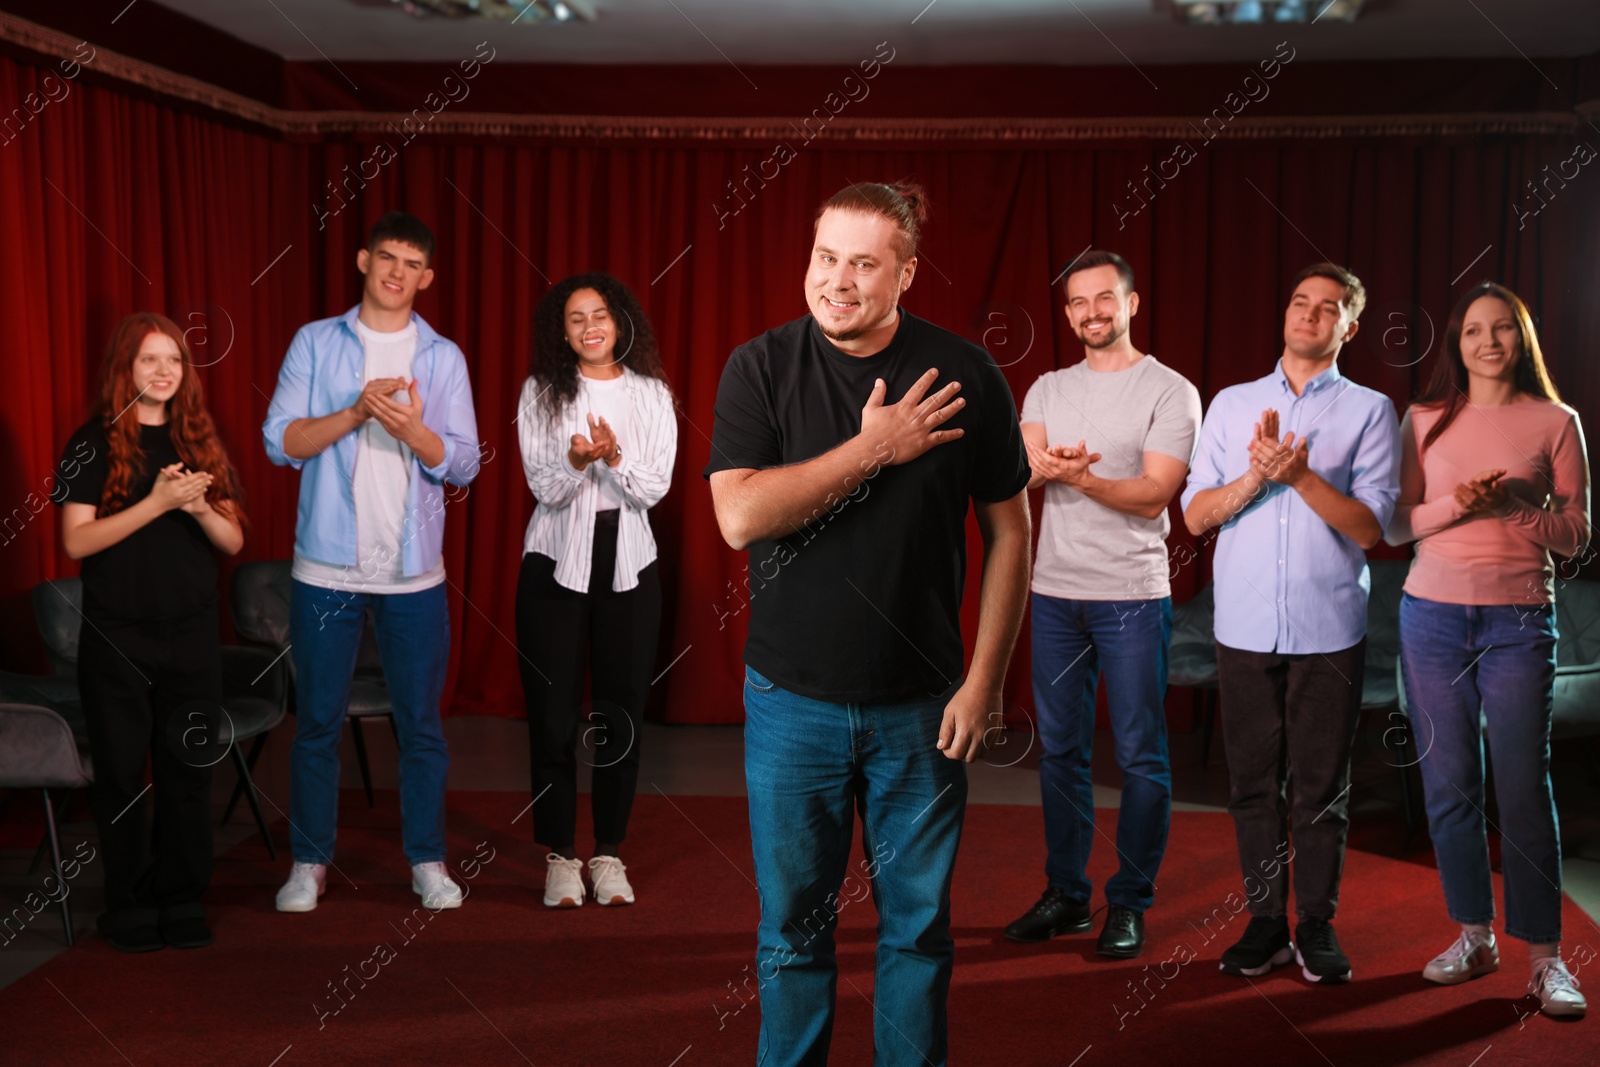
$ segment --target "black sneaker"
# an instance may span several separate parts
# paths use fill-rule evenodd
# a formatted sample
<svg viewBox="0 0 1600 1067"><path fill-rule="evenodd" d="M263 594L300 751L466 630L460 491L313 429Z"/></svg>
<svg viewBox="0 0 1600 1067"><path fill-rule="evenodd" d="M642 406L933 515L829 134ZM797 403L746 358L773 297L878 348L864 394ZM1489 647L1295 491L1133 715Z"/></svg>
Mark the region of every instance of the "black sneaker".
<svg viewBox="0 0 1600 1067"><path fill-rule="evenodd" d="M1347 982L1351 979L1350 963L1340 948L1331 923L1323 919L1307 918L1297 923L1295 940L1299 944L1295 956L1301 965L1304 977L1310 982L1335 984Z"/></svg>
<svg viewBox="0 0 1600 1067"><path fill-rule="evenodd" d="M1265 974L1275 967L1287 964L1294 956L1294 947L1290 940L1287 919L1281 916L1273 918L1253 916L1240 940L1223 952L1219 968L1225 974L1254 977Z"/></svg>
<svg viewBox="0 0 1600 1067"><path fill-rule="evenodd" d="M1122 905L1110 904L1107 911L1107 916L1097 943L1097 955L1120 959L1130 959L1138 956L1142 951L1144 944L1144 926L1142 914Z"/></svg>
<svg viewBox="0 0 1600 1067"><path fill-rule="evenodd" d="M1091 911L1087 902L1075 902L1058 889L1050 886L1029 911L1006 927L1004 933L1005 937L1014 941L1028 943L1042 942L1059 935L1086 931L1092 927Z"/></svg>

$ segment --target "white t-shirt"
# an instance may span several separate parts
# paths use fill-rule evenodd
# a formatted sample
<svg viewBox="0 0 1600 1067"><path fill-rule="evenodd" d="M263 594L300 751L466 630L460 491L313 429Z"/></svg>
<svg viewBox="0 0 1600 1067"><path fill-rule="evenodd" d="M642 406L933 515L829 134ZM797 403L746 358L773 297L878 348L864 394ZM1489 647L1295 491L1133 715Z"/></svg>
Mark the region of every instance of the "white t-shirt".
<svg viewBox="0 0 1600 1067"><path fill-rule="evenodd" d="M630 447L632 412L623 375L610 379L596 379L580 375L581 388L576 401L582 411L599 419L604 418L615 434L619 447L625 455ZM597 477L598 492L594 495L594 511L619 509L624 504L620 487L615 478Z"/></svg>
<svg viewBox="0 0 1600 1067"><path fill-rule="evenodd" d="M403 577L402 543L407 534L407 503L411 480L415 475L414 453L389 433L377 419L369 419L359 428L353 486L358 545L357 565L346 567L295 555L292 577L312 585L345 591L384 594L417 592L440 584L445 578L442 558L429 572L409 578ZM362 385L380 378L410 378L418 337L414 321L398 332L383 333L373 330L358 319L355 326L366 351ZM409 392L401 389L390 395L397 403L410 404ZM426 516L417 516L414 522L428 521Z"/></svg>

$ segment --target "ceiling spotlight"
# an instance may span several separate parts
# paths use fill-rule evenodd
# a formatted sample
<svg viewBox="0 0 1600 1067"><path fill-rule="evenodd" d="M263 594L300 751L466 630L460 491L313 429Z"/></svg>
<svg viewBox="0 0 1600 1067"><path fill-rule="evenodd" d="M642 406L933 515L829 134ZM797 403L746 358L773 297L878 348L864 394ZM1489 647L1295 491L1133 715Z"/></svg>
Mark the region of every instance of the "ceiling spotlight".
<svg viewBox="0 0 1600 1067"><path fill-rule="evenodd" d="M479 18L515 23L593 21L598 14L591 0L389 0L412 17ZM385 6L382 0L349 0L359 6Z"/></svg>
<svg viewBox="0 0 1600 1067"><path fill-rule="evenodd" d="M1281 23L1352 22L1359 15L1365 0L1165 0L1179 22L1203 25L1254 25L1269 22Z"/></svg>

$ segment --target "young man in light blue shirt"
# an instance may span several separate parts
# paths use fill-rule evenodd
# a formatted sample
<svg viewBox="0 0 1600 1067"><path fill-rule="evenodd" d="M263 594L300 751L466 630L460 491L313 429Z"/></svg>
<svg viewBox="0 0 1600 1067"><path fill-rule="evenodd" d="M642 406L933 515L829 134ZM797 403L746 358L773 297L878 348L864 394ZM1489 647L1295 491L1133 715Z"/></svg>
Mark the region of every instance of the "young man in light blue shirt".
<svg viewBox="0 0 1600 1067"><path fill-rule="evenodd" d="M399 211L380 218L356 263L365 278L361 303L344 314L299 329L285 358L262 432L269 459L302 470L292 576L290 637L297 697L297 729L292 752L291 837L294 864L275 901L279 911L304 912L317 907L335 845L341 729L367 610L371 610L400 749L400 790L405 854L412 868L412 887L429 909L460 907L464 894L445 871L444 801L448 754L439 716L450 643L442 557L445 484L467 486L478 473L480 449L464 356L411 310L417 293L432 282L433 235L419 219Z"/></svg>
<svg viewBox="0 0 1600 1067"><path fill-rule="evenodd" d="M1222 390L1209 407L1183 499L1186 525L1198 537L1217 529L1214 562L1215 624L1232 813L1251 918L1243 937L1222 955L1223 972L1254 977L1294 958L1312 982L1347 982L1352 970L1332 931L1346 841L1350 755L1361 704L1369 574L1364 551L1378 542L1398 496L1398 422L1389 397L1343 378L1336 363L1339 351L1356 333L1366 294L1358 278L1341 266L1321 262L1300 273L1285 314L1283 357L1267 377ZM1287 880L1292 861L1298 923L1292 942L1287 921ZM1293 791L1286 802L1285 785L1293 766Z"/></svg>

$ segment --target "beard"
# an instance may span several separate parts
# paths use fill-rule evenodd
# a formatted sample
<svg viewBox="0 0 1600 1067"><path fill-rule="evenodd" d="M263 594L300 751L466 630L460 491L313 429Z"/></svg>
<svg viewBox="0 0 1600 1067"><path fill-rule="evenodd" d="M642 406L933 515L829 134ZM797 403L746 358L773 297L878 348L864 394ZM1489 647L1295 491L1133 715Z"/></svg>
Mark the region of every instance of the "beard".
<svg viewBox="0 0 1600 1067"><path fill-rule="evenodd" d="M1106 333L1098 340L1093 340L1087 330L1083 328L1075 329L1076 337L1088 348L1098 350L1112 346L1127 334L1127 328L1119 329L1114 321L1109 323Z"/></svg>
<svg viewBox="0 0 1600 1067"><path fill-rule="evenodd" d="M813 311L813 318L823 336L831 341L848 343L857 339L896 320L898 315L898 308L896 303L877 321L843 329L839 329L828 326L820 315ZM825 301L827 297L818 297Z"/></svg>

